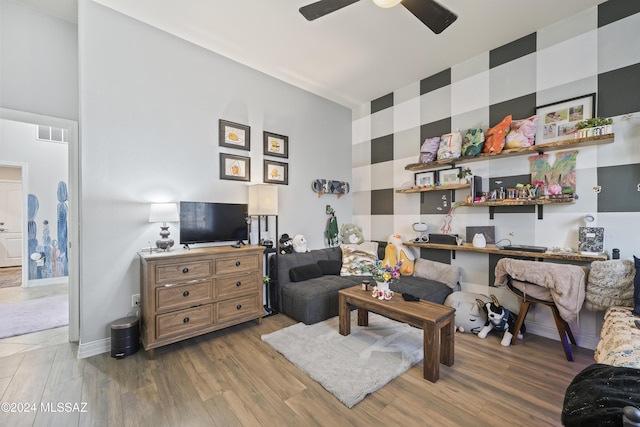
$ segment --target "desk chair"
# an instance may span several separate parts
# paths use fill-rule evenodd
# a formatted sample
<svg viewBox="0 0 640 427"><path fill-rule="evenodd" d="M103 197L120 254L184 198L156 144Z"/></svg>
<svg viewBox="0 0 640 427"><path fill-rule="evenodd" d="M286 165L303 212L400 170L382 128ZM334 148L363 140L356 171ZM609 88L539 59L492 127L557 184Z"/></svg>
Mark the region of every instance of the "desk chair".
<svg viewBox="0 0 640 427"><path fill-rule="evenodd" d="M507 283L508 289L523 300L518 314L511 344L516 345L518 335L531 305L532 304L540 304L548 306L551 310L554 318L567 361L573 361L573 357L571 351L570 343L575 345L576 342L569 325L560 315L549 290L530 282L519 281L527 286L532 286L536 287L536 295L539 297L532 297L516 287L511 276L507 276Z"/></svg>

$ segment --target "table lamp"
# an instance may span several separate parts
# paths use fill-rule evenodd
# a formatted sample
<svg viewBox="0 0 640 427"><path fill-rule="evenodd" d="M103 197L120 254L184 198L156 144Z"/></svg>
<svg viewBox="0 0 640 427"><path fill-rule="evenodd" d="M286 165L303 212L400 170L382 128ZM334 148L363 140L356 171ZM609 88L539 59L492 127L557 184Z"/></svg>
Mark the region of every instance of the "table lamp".
<svg viewBox="0 0 640 427"><path fill-rule="evenodd" d="M154 203L150 205L149 222L152 223L162 223L160 235L162 237L155 242L158 249L166 251L174 245L174 240L169 238L170 233L168 230L167 222L175 222L179 221L178 209L176 203Z"/></svg>

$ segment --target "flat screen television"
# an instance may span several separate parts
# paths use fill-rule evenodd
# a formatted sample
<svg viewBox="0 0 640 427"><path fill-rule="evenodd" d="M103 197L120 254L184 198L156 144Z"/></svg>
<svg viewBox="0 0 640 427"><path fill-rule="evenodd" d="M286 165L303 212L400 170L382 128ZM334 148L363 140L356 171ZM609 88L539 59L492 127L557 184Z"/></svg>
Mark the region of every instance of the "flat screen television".
<svg viewBox="0 0 640 427"><path fill-rule="evenodd" d="M237 242L248 239L247 226L246 220L248 209L248 204L199 202L180 201L180 244L189 244L232 241Z"/></svg>

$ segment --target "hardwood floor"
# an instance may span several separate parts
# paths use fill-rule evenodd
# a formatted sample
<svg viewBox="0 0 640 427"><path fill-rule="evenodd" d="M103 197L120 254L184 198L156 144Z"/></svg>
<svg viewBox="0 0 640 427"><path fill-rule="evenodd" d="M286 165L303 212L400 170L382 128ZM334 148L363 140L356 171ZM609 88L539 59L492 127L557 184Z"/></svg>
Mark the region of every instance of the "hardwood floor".
<svg viewBox="0 0 640 427"><path fill-rule="evenodd" d="M560 425L560 414L566 387L577 373L592 362L593 351L574 347L575 362L566 362L559 342L531 335L508 348L500 347L500 336L491 334L484 340L469 334L457 334L455 338L455 363L451 368L441 364L439 381L435 383L423 380L421 362L349 410L345 406L261 340L262 335L296 323L292 319L280 314L263 319L261 324L250 322L158 349L153 360L148 360L143 350L119 361L104 354L81 360L76 358L76 344L65 343L0 357L0 402L35 403L37 412L21 413L0 413L0 425L23 426L274 426L527 426ZM46 409L63 403L62 411L55 413L42 411L41 404ZM76 412L65 412L64 403Z"/></svg>

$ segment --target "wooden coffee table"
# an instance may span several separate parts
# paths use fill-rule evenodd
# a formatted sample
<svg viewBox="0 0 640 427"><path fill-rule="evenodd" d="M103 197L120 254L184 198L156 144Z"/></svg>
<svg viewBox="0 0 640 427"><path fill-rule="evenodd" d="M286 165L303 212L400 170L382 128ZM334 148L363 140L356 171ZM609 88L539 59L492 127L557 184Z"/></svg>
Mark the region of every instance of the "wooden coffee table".
<svg viewBox="0 0 640 427"><path fill-rule="evenodd" d="M454 308L422 300L415 302L404 301L401 294L396 293L392 300L382 300L372 297L371 291L363 291L360 285L339 291L339 334L344 335L350 335L351 318L350 305L358 308L358 326L368 326L368 311L373 312L394 320L406 323L423 330L424 362L424 378L435 383L439 378L439 366L440 362L451 367L454 363Z"/></svg>

